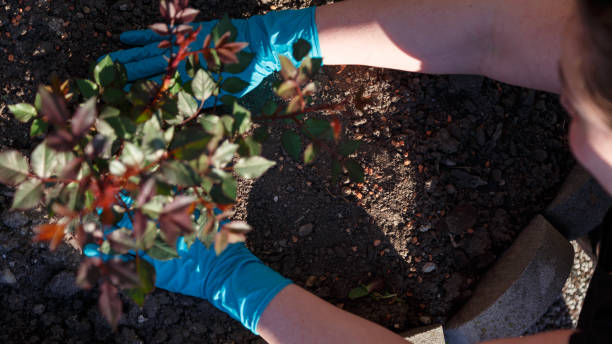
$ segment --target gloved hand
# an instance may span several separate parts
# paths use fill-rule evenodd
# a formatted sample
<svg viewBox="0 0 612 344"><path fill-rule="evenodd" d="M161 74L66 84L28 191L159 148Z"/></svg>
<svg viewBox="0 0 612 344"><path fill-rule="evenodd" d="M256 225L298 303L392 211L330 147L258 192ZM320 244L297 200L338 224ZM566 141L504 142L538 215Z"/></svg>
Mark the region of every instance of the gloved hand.
<svg viewBox="0 0 612 344"><path fill-rule="evenodd" d="M238 35L235 41L250 43L245 50L255 54L253 61L244 71L236 76L249 83L248 87L234 96L240 97L247 93L257 86L263 79L274 71L280 70L281 66L277 54L286 55L294 64L298 64L292 56L292 45L301 38L309 42L313 46L310 53L311 57L321 57L315 18L315 7L305 9L270 12L265 15L259 15L244 19L233 19L232 23L237 29ZM160 83L167 66L167 62L163 57L169 55L168 49L161 49L157 48L159 41L166 39L150 30L139 30L122 33L120 38L123 43L131 45L143 45L139 47L110 53L112 59L123 64L126 68L128 81L131 82L139 79L150 78ZM190 51L201 49L206 36L216 24L217 20L198 23L192 25L201 25L202 29L196 40L190 46ZM183 82L190 80L183 61L178 69ZM213 99L209 99L204 106L212 106ZM200 61L204 63L203 57Z"/></svg>
<svg viewBox="0 0 612 344"><path fill-rule="evenodd" d="M213 246L209 250L197 239L188 250L182 236L177 243L177 248L180 258L164 261L160 261L144 256L156 269L156 286L170 291L202 298L207 300L215 306L243 324L247 328L256 334L258 321L268 304L281 290L292 282L265 265L246 248L242 242L231 244L217 257Z"/></svg>
<svg viewBox="0 0 612 344"><path fill-rule="evenodd" d="M170 291L206 299L216 307L242 323L248 329L257 334L257 324L264 310L270 301L286 286L293 283L265 265L246 248L242 242L231 244L217 257L213 244L208 250L200 241L196 239L189 249L182 236L177 241L177 247L178 258L164 261L157 260L143 254L143 258L153 265L156 271L156 287ZM89 244L84 248L84 252L88 257L130 259L127 255L104 255L99 250L99 246L95 244ZM124 228L133 229L130 217L125 214L122 218L113 228ZM127 206L131 206L133 199L122 192L120 196Z"/></svg>

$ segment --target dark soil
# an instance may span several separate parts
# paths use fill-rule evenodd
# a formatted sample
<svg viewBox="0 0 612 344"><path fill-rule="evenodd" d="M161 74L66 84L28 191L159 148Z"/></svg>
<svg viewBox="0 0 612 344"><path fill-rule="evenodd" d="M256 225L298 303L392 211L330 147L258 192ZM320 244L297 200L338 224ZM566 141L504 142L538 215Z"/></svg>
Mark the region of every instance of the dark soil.
<svg viewBox="0 0 612 344"><path fill-rule="evenodd" d="M556 96L510 86L479 77L432 76L363 67L326 67L320 74L319 102L347 104L348 110L343 122L346 135L364 141L357 158L366 169L366 181L358 186L343 179L338 185L329 183L329 163L323 156L314 166L304 166L288 158L279 145L280 128L274 128L270 142L264 148L264 154L279 164L255 183L241 183L238 215L256 228L247 241L253 252L273 268L314 293L340 307L398 331L425 324L444 322L470 295L480 276L511 243L524 225L550 201L573 162L566 143L567 121ZM0 341L4 343L45 342L165 342L182 343L258 341L256 337L205 301L158 290L148 297L143 310L124 299L124 316L114 336L97 311L97 292L80 291L71 284L80 256L66 244L57 253L49 253L45 245L31 243L31 227L46 220L42 214L35 212L24 214L7 212L13 190L0 185ZM61 76L86 76L91 62L103 53L122 48L117 35L125 30L143 27L158 20L156 0L116 1L0 0L0 149L14 148L28 151L36 144L28 138L28 127L12 120L5 105L32 100L37 87L55 70ZM235 17L244 17L274 9L303 7L325 1L263 0L216 1L192 1L194 7L203 9L199 20L213 19L226 12ZM350 300L347 296L352 288L380 279L384 282L383 295L395 295L384 299L372 297Z"/></svg>

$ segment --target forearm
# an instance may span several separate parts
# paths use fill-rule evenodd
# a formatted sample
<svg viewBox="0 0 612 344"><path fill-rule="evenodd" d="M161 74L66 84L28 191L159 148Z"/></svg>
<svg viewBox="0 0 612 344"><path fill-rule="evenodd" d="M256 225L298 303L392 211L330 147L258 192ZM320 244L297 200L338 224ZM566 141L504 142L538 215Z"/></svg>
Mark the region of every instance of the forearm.
<svg viewBox="0 0 612 344"><path fill-rule="evenodd" d="M436 0L382 0L378 1L356 0L342 2L317 8L316 19L321 50L325 64L356 64L435 74L481 74L509 83L552 91L559 91L556 68L560 53L560 39L566 18L571 11L570 0Z"/></svg>
<svg viewBox="0 0 612 344"><path fill-rule="evenodd" d="M400 336L374 323L342 310L330 304L301 288L295 285L289 285L275 296L264 311L257 326L258 333L269 343L399 343L406 344L407 342Z"/></svg>

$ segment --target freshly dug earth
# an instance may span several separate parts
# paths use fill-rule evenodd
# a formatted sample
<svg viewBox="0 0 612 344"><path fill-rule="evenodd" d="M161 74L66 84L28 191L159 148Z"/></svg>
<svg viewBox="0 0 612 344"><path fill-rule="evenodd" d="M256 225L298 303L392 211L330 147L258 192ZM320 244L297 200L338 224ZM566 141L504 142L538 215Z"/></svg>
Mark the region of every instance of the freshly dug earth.
<svg viewBox="0 0 612 344"><path fill-rule="evenodd" d="M314 165L305 166L286 156L279 143L280 125L273 128L271 138L264 148L264 155L279 163L255 183L241 182L237 218L245 219L257 229L249 235L248 246L263 261L293 281L334 304L397 331L426 324L443 322L468 298L481 275L509 245L527 222L547 205L574 162L569 154L566 136L568 121L555 96L510 86L479 77L430 76L364 67L326 66L320 76L317 102L346 104L347 110L342 120L346 135L364 142L356 157L366 169L366 182L356 185L343 178L337 185L329 182L329 162L322 155ZM112 333L97 310L97 291L80 291L72 285L74 271L80 259L77 251L65 245L57 252L49 253L45 245L31 243L31 227L46 220L42 213L9 213L12 190L0 185L0 340L4 343L43 342L169 342L173 343L242 342L261 340L204 301L159 290L148 297L142 310L125 298L124 312L117 334ZM28 138L28 128L11 118L6 105L33 100L36 89L54 71L65 77L86 77L91 62L104 53L122 48L117 35L125 30L141 28L159 20L156 0L93 1L0 0L0 150L11 148L28 151L37 144ZM272 0L208 1L191 1L194 7L202 9L199 20L210 20L226 13L233 17L245 17L280 9L320 5L325 1ZM376 295L352 300L347 297L352 288L381 279L385 285ZM246 99L257 103L258 95Z"/></svg>

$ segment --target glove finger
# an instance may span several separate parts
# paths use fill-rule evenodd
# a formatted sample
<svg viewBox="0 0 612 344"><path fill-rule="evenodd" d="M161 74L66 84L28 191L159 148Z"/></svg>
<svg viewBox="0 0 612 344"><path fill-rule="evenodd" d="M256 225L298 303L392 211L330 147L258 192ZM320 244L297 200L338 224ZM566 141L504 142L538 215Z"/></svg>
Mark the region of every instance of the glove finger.
<svg viewBox="0 0 612 344"><path fill-rule="evenodd" d="M113 60L123 64L140 61L149 58L161 56L165 54L169 54L169 49L159 49L156 42L148 45L141 47L127 49L116 51L109 54Z"/></svg>
<svg viewBox="0 0 612 344"><path fill-rule="evenodd" d="M125 44L132 45L144 45L156 42L159 42L167 38L167 36L162 36L157 34L151 30L134 30L130 31L123 32L120 36L120 41Z"/></svg>
<svg viewBox="0 0 612 344"><path fill-rule="evenodd" d="M129 62L124 64L125 68L126 68L128 81L132 82L140 79L144 79L149 78L156 75L165 73L168 63L163 55L154 57L148 58L134 62Z"/></svg>

